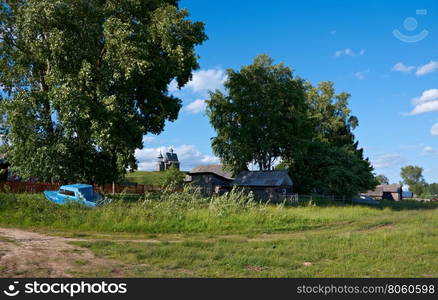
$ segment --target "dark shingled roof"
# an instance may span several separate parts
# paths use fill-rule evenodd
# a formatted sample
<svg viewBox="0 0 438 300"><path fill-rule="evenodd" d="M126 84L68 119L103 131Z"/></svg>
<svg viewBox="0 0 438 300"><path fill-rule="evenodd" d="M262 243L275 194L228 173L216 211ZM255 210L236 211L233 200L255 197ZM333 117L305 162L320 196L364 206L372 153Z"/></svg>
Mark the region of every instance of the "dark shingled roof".
<svg viewBox="0 0 438 300"><path fill-rule="evenodd" d="M235 180L234 184L238 186L292 186L293 184L291 179L289 176L287 171L283 170L276 171L244 171L239 174Z"/></svg>
<svg viewBox="0 0 438 300"><path fill-rule="evenodd" d="M226 179L232 180L234 179L231 172L226 171L223 169L223 165L202 165L204 166L199 166L192 169L189 173L189 175L197 174L212 173L217 175Z"/></svg>
<svg viewBox="0 0 438 300"><path fill-rule="evenodd" d="M171 152L167 152L165 155L165 161L168 162L166 161L171 161L178 162L178 158L176 153Z"/></svg>
<svg viewBox="0 0 438 300"><path fill-rule="evenodd" d="M402 185L400 184L392 184L390 185L380 185L376 186L375 190L369 191L366 194L370 196L373 196L378 197L382 196L384 192L395 193L402 192Z"/></svg>

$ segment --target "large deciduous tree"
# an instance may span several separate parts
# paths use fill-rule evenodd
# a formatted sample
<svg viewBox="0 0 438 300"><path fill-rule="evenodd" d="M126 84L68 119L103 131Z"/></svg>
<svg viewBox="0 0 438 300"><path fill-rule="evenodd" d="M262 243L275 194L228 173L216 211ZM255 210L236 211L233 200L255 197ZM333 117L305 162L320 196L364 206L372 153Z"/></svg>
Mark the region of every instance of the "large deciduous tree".
<svg viewBox="0 0 438 300"><path fill-rule="evenodd" d="M294 180L295 192L306 193L315 192L329 194L352 195L358 192L374 188L376 184L370 162L363 157L363 150L359 148L352 131L358 124L358 119L352 115L348 105L349 94L345 93L335 94L332 82L322 82L316 88L297 77L293 77L291 69L281 64L275 66L267 55L256 56L253 64L244 67L239 71L227 70L228 78L225 83L226 95L220 91L211 92L207 110L211 122L218 135L212 139L213 149L223 162L236 173L247 168L249 162L255 161L261 170L271 170L274 160L282 160L280 167L287 169Z"/></svg>
<svg viewBox="0 0 438 300"><path fill-rule="evenodd" d="M286 145L292 142L298 145L302 136L306 134L306 101L303 83L301 79L294 77L291 69L281 64L274 65L272 59L265 55L255 57L253 64L243 67L239 72L231 69L227 70L227 79L224 85L227 95L218 90L210 93L210 98L207 102L207 111L212 125L218 134L212 141L212 147L216 155L220 157L223 163L235 173L247 169L247 165L251 162L255 162L261 170L268 170L272 169L274 161L281 157Z"/></svg>
<svg viewBox="0 0 438 300"><path fill-rule="evenodd" d="M423 176L423 168L416 166L409 165L402 168L401 167L401 171L400 175L402 179L404 184L408 185L410 190L416 195L420 195L426 192L426 189L427 185L425 180Z"/></svg>
<svg viewBox="0 0 438 300"><path fill-rule="evenodd" d="M206 39L203 23L190 21L186 10L178 8L178 0L117 1L113 0L7 0L0 3L0 85L6 93L1 104L3 125L7 128L5 154L14 171L25 178L36 177L42 180L103 182L120 179L127 169L136 169L135 148L142 148L142 136L147 133L159 134L163 129L165 120L176 120L181 104L180 100L168 94L168 85L174 78L180 87L189 81L193 70L198 68L197 57L193 48Z"/></svg>
<svg viewBox="0 0 438 300"><path fill-rule="evenodd" d="M377 183L372 172L373 168L368 160L363 157L363 149L358 148L358 144L352 131L358 126L358 118L352 114L348 104L349 94L345 93L336 94L332 82L320 82L316 88L307 82L306 86L307 108L307 116L311 123L311 139L297 151L292 152L286 151L284 160L296 185L296 191L303 193L308 193L312 192L328 194L352 195L358 192L373 189Z"/></svg>

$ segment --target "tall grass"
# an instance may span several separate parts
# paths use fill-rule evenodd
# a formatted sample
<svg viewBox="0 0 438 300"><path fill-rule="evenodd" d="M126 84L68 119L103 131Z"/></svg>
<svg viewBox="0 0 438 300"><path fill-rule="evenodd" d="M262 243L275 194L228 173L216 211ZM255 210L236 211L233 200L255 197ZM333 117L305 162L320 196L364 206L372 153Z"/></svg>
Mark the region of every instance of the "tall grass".
<svg viewBox="0 0 438 300"><path fill-rule="evenodd" d="M342 206L333 205L319 206L304 204L294 206L266 204L256 202L252 194L237 190L233 190L220 196L208 197L202 197L199 190L189 189L176 193L169 189L160 194L147 193L137 201L125 201L124 196L101 207L93 208L87 208L75 203L60 205L55 204L45 199L42 195L0 193L0 225L5 226L30 227L101 232L132 232L155 233L252 233L303 230L310 229L327 225L338 226L358 219L391 213L391 208L373 208L357 206Z"/></svg>

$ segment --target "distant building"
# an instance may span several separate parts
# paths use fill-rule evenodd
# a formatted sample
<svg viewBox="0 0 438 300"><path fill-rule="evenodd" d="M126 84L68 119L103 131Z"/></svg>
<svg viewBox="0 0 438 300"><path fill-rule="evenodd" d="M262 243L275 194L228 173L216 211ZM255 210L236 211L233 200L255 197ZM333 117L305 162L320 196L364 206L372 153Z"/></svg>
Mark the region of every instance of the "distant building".
<svg viewBox="0 0 438 300"><path fill-rule="evenodd" d="M234 179L231 173L224 170L222 165L205 165L196 167L189 172L188 173L185 179L185 183L191 183L200 187L203 194L210 195L214 193L219 193L231 189L232 183Z"/></svg>
<svg viewBox="0 0 438 300"><path fill-rule="evenodd" d="M379 200L383 199L397 201L401 201L403 198L403 194L402 185L400 184L393 184L389 185L378 185L374 190L370 191L367 192L366 195Z"/></svg>
<svg viewBox="0 0 438 300"><path fill-rule="evenodd" d="M408 198L412 198L414 197L413 192L409 191L404 191L402 192L402 196L404 199Z"/></svg>
<svg viewBox="0 0 438 300"><path fill-rule="evenodd" d="M242 187L248 189L253 192L256 197L260 199L268 200L272 200L274 201L280 199L285 196L291 195L293 191L293 183L291 179L286 170L278 170L274 171L244 171L239 174L232 184L238 187Z"/></svg>
<svg viewBox="0 0 438 300"><path fill-rule="evenodd" d="M157 158L156 170L159 171L163 171L167 170L172 167L170 166L175 166L179 171L180 167L180 163L177 155L171 147L170 152L165 153L164 158L161 152Z"/></svg>

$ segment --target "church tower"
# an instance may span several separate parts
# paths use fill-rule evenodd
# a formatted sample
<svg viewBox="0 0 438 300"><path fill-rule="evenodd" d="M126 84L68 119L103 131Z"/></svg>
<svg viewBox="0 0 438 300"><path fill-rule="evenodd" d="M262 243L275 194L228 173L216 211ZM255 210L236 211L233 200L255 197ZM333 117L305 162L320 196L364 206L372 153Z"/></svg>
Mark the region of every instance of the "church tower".
<svg viewBox="0 0 438 300"><path fill-rule="evenodd" d="M165 166L163 158L161 151L160 149L160 153L157 158L156 169L158 171L163 171L165 170Z"/></svg>

